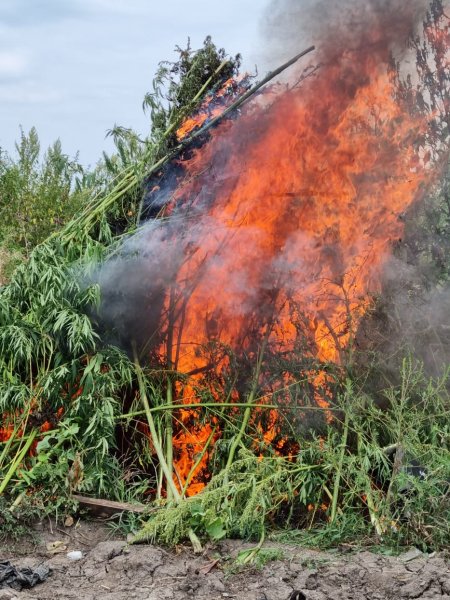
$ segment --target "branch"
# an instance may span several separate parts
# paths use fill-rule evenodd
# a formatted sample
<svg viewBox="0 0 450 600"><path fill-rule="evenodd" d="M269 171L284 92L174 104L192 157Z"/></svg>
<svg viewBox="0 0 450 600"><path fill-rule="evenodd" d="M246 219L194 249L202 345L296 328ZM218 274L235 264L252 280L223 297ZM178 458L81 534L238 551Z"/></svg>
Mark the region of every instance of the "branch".
<svg viewBox="0 0 450 600"><path fill-rule="evenodd" d="M289 67L296 63L301 58L314 50L316 46L311 46L288 61L269 73L266 77L256 84L233 103L220 114L213 118L210 122L181 142L171 151L153 165L152 165L145 175L148 177L162 167L167 162L179 154L183 149L187 147L196 139L201 136L248 100L262 87ZM138 213L137 223L139 223L142 210L143 200L141 200Z"/></svg>

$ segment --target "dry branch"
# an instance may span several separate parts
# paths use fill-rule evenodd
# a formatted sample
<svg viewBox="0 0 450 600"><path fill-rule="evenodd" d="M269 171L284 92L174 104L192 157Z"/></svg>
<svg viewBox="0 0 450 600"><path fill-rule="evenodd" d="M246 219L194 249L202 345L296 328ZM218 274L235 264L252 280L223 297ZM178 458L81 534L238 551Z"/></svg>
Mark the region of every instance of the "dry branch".
<svg viewBox="0 0 450 600"><path fill-rule="evenodd" d="M133 504L108 500L92 498L76 494L72 494L72 498L79 503L82 507L87 509L98 516L110 516L124 512L143 513L147 508L143 505Z"/></svg>

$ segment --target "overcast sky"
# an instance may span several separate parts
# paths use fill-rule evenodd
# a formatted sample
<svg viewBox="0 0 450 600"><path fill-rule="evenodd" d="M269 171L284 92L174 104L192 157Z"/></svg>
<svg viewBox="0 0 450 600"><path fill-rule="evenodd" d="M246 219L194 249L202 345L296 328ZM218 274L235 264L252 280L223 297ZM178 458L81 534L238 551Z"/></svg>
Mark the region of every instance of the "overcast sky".
<svg viewBox="0 0 450 600"><path fill-rule="evenodd" d="M119 0L0 0L0 147L12 153L19 134L19 124L27 131L32 125L36 127L44 148L59 137L66 153L72 156L78 151L80 160L84 165L95 164L103 149L110 151L112 147L110 139L105 139L105 132L116 124L134 128L143 135L148 131L148 122L141 109L143 95L148 92L158 61L175 58L174 45L183 45L189 35L194 48L199 47L206 35L210 34L217 45L225 47L230 54L243 53L246 67L252 68L256 60L263 72L266 65L260 63L258 35L261 16L267 4L266 0Z"/></svg>

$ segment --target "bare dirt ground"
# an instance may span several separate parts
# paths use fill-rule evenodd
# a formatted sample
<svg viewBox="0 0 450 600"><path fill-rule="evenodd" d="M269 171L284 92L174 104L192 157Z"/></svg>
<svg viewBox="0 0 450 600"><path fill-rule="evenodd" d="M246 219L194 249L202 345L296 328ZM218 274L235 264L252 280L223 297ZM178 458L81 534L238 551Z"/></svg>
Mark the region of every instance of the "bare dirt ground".
<svg viewBox="0 0 450 600"><path fill-rule="evenodd" d="M0 600L52 600L56 599L81 600L182 600L186 599L207 600L235 599L240 600L319 600L450 599L450 572L448 560L443 556L436 555L426 556L414 551L393 558L368 552L348 553L331 553L308 550L294 546L266 544L279 549L280 558L258 569L253 567L237 568L234 560L238 554L252 545L236 541L228 541L215 546L207 547L202 555L195 556L187 546L173 551L149 545L127 546L125 541L113 536L110 529L100 523L84 521L69 528L53 524L50 530L46 525L39 534L38 543L3 544L0 548L0 560L9 560L17 568L48 565L53 571L46 581L29 590L0 589ZM79 561L68 560L67 552L81 549L83 556ZM51 555L52 548L60 551Z"/></svg>

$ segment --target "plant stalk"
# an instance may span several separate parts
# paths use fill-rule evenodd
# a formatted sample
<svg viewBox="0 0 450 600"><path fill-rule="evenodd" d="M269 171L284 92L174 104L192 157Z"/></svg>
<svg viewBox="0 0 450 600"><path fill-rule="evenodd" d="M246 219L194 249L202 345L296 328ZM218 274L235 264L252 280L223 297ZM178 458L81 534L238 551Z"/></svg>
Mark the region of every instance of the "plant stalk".
<svg viewBox="0 0 450 600"><path fill-rule="evenodd" d="M340 482L342 474L343 464L346 450L347 446L347 442L349 426L349 411L347 410L345 414L344 427L342 436L341 447L337 469L335 476L333 490L331 510L330 523L334 522L336 517L338 500L340 488Z"/></svg>
<svg viewBox="0 0 450 600"><path fill-rule="evenodd" d="M251 412L254 407L254 401L257 389L263 358L270 331L270 327L268 325L265 335L259 354L251 388L246 404L246 406L240 428L238 433L233 440L230 449L226 465L226 471L230 468L233 462L236 451L241 442L247 427L251 414Z"/></svg>
<svg viewBox="0 0 450 600"><path fill-rule="evenodd" d="M0 495L2 495L10 481L17 469L29 450L38 432L35 430L31 432L31 433L21 450L17 455L10 467L4 478L0 484Z"/></svg>
<svg viewBox="0 0 450 600"><path fill-rule="evenodd" d="M138 360L135 345L134 347L134 360L140 393L141 399L145 409L149 427L152 437L152 441L167 482L167 487L171 489L173 497L177 503L183 500L173 480L173 474L169 469L166 461L160 440L157 434L155 425L148 401L143 372ZM188 534L196 554L202 551L202 547L200 542L194 531L190 528Z"/></svg>

